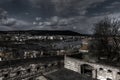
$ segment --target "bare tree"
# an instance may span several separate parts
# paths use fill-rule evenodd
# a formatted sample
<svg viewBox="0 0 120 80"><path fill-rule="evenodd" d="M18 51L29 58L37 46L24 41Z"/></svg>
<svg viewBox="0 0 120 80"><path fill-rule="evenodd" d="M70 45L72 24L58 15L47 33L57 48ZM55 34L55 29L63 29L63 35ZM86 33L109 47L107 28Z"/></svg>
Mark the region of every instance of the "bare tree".
<svg viewBox="0 0 120 80"><path fill-rule="evenodd" d="M120 59L120 21L116 19L112 19L107 17L95 24L94 31L94 36L95 36L90 45L90 50L92 54L92 56L94 56L98 58L98 59L103 58L105 58L109 61L120 61L119 57Z"/></svg>

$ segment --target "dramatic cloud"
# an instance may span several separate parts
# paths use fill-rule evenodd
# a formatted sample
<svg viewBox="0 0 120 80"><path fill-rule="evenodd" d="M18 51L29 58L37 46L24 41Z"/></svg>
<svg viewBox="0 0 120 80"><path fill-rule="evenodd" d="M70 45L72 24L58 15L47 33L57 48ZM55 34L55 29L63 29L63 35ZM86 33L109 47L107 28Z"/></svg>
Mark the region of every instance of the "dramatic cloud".
<svg viewBox="0 0 120 80"><path fill-rule="evenodd" d="M64 17L69 16L84 15L85 15L87 11L87 7L88 9L91 5L92 7L92 4L96 4L106 1L104 0L90 0L92 1L88 0L30 0L31 3L33 7L41 8L45 10L49 9L54 11L55 8L56 15L61 16L66 16Z"/></svg>
<svg viewBox="0 0 120 80"><path fill-rule="evenodd" d="M0 0L0 7L8 11L8 16L11 17L6 20L2 20L3 24L2 22L0 29L7 30L19 30L24 29L22 30L35 29L42 29L53 30L51 29L58 30L71 30L76 31L82 33L92 33L93 25L93 24L107 16L112 17L120 18L119 12L120 14L120 9L117 7L120 7L120 1L118 0ZM4 15L6 15L6 12L4 12Z"/></svg>
<svg viewBox="0 0 120 80"><path fill-rule="evenodd" d="M112 3L108 6L106 6L107 9L111 9L116 8L120 5L120 2L117 1Z"/></svg>
<svg viewBox="0 0 120 80"><path fill-rule="evenodd" d="M21 20L17 20L13 18L9 18L5 20L3 20L0 24L0 30L29 30L29 27L27 26L31 26L32 28L32 24L29 23L25 21Z"/></svg>

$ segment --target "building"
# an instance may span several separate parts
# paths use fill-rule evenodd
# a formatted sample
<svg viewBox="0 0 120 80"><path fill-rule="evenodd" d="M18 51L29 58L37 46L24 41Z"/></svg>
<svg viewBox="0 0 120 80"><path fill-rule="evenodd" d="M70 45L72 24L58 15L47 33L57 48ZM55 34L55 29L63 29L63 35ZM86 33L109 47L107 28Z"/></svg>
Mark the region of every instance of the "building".
<svg viewBox="0 0 120 80"><path fill-rule="evenodd" d="M82 44L79 51L81 53L88 53L89 51L89 39L88 38L84 38L83 40L82 38L82 42L81 40Z"/></svg>
<svg viewBox="0 0 120 80"><path fill-rule="evenodd" d="M68 57L65 57L64 65L65 63L64 67L78 73L82 75L82 74L93 78L95 79L102 80L120 80L120 67L113 66L101 63L97 63L93 62L85 61L79 58L71 57L67 56Z"/></svg>
<svg viewBox="0 0 120 80"><path fill-rule="evenodd" d="M67 30L29 30L27 31L0 31L0 40L1 46L0 44L0 49L3 52L7 51L7 52L12 54L10 59L17 59L26 58L41 57L43 56L64 55L68 54L66 55L76 54L82 51L87 52L89 51L87 50L82 50L82 47L80 51L79 50L82 44L81 42L82 42L81 40L87 37L89 37L88 35L84 35L79 33ZM88 45L83 41L83 48L86 49L88 48L84 48ZM10 60L5 58L7 57L4 56L2 56L2 60ZM5 55L5 53L2 54ZM6 49L3 49L4 48Z"/></svg>
<svg viewBox="0 0 120 80"><path fill-rule="evenodd" d="M62 67L63 69L63 57L53 56L55 57L51 57L33 58L25 59L17 60L1 61L0 64L0 80L34 80L38 79L36 80L41 80L41 78L46 80L46 77L45 79L44 75L53 71L56 70L60 69Z"/></svg>

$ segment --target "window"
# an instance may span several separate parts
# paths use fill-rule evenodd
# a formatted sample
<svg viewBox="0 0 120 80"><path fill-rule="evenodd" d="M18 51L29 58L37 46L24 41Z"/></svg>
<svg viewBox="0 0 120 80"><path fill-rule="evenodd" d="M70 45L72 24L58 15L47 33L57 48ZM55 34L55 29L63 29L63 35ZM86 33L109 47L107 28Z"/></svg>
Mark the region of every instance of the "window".
<svg viewBox="0 0 120 80"><path fill-rule="evenodd" d="M111 80L113 79L107 78L107 80Z"/></svg>
<svg viewBox="0 0 120 80"><path fill-rule="evenodd" d="M19 71L17 71L17 75L20 75L21 72Z"/></svg>
<svg viewBox="0 0 120 80"><path fill-rule="evenodd" d="M103 68L99 68L100 71L104 69Z"/></svg>
<svg viewBox="0 0 120 80"><path fill-rule="evenodd" d="M117 72L118 75L120 75L120 72Z"/></svg>
<svg viewBox="0 0 120 80"><path fill-rule="evenodd" d="M37 69L38 70L41 68L38 66Z"/></svg>
<svg viewBox="0 0 120 80"><path fill-rule="evenodd" d="M8 78L8 74L4 74L5 79L7 76Z"/></svg>
<svg viewBox="0 0 120 80"><path fill-rule="evenodd" d="M27 69L27 72L30 73L32 71L29 69Z"/></svg>
<svg viewBox="0 0 120 80"><path fill-rule="evenodd" d="M113 71L109 70L107 71L110 73Z"/></svg>

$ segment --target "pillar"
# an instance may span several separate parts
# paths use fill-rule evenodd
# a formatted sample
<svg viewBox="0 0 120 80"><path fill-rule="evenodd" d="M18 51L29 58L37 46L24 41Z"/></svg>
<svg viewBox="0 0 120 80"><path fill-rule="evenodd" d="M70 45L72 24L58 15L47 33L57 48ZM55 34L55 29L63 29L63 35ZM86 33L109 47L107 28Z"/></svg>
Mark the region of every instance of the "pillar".
<svg viewBox="0 0 120 80"><path fill-rule="evenodd" d="M113 80L118 80L117 77L117 72L115 71L113 71L113 75L111 76L113 76Z"/></svg>
<svg viewBox="0 0 120 80"><path fill-rule="evenodd" d="M97 70L95 69L93 69L92 74L92 78L95 78L96 80L97 76Z"/></svg>
<svg viewBox="0 0 120 80"><path fill-rule="evenodd" d="M81 75L81 64L79 67L79 72Z"/></svg>

